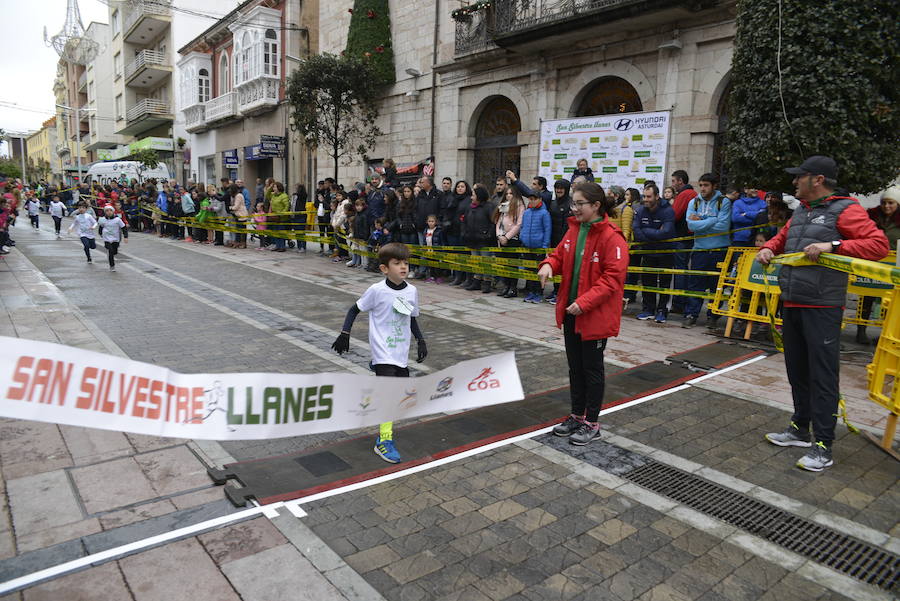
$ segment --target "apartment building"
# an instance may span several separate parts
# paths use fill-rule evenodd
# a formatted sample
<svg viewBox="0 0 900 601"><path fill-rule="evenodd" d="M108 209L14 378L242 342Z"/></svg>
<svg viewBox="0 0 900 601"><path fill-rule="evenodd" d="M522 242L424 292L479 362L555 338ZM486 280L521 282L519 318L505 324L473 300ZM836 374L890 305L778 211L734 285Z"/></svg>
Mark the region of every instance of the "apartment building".
<svg viewBox="0 0 900 601"><path fill-rule="evenodd" d="M86 90L81 91L79 81L85 71L85 66L59 59L57 63L57 71L53 86L53 90L57 107L56 126L56 142L55 151L59 163L58 172L54 172L64 183L70 183L77 176L79 151L80 151L82 169L91 162L83 143L89 133L88 112L79 112L77 119L73 108L86 106L87 99ZM78 139L81 135L82 144L79 150Z"/></svg>
<svg viewBox="0 0 900 601"><path fill-rule="evenodd" d="M257 178L273 177L288 185L311 182L313 167L310 153L292 141L288 125L289 109L285 101L285 80L291 66L315 49L319 2L303 0L248 0L179 49L179 113L183 115L185 129L190 135L190 171L192 178L199 182L216 183L223 176L253 182Z"/></svg>
<svg viewBox="0 0 900 601"><path fill-rule="evenodd" d="M85 93L87 100L85 110L88 127L88 134L82 141L91 160L102 160L110 155L109 150L125 144L127 139L115 132L113 81L114 77L111 28L110 24L91 22L84 35L98 43L98 53L91 62L86 65L84 73L79 78L79 92Z"/></svg>
<svg viewBox="0 0 900 601"><path fill-rule="evenodd" d="M49 181L60 181L61 169L56 150L56 117L52 117L43 122L41 128L26 138L26 147L29 175L35 174L35 179L43 178Z"/></svg>

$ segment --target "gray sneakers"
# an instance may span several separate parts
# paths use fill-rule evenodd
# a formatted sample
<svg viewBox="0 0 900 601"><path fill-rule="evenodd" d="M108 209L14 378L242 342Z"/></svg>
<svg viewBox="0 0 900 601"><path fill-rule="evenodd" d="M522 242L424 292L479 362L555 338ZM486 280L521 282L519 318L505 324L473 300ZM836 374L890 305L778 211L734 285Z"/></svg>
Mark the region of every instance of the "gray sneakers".
<svg viewBox="0 0 900 601"><path fill-rule="evenodd" d="M821 442L817 442L806 455L803 456L796 464L796 466L807 471L820 472L833 465L832 452L830 448Z"/></svg>
<svg viewBox="0 0 900 601"><path fill-rule="evenodd" d="M779 433L769 433L765 435L766 440L775 445L784 447L793 446L808 448L812 445L809 433L801 431L792 421L787 429Z"/></svg>
<svg viewBox="0 0 900 601"><path fill-rule="evenodd" d="M571 436L583 422L570 414L565 420L553 428L552 433L557 436L564 437Z"/></svg>
<svg viewBox="0 0 900 601"><path fill-rule="evenodd" d="M595 439L599 437L599 424L592 424L588 422L581 422L576 430L569 438L569 442L574 445L583 446L588 444Z"/></svg>

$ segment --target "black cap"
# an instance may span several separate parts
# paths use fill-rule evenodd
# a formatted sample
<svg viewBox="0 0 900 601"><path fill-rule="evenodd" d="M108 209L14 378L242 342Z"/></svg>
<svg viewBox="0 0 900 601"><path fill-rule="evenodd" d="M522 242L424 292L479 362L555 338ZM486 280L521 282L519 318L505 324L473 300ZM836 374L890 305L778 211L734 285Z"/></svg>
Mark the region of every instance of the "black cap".
<svg viewBox="0 0 900 601"><path fill-rule="evenodd" d="M799 167L794 167L785 169L786 172L792 175L823 175L826 179L837 180L837 164L832 158L820 155L809 156Z"/></svg>

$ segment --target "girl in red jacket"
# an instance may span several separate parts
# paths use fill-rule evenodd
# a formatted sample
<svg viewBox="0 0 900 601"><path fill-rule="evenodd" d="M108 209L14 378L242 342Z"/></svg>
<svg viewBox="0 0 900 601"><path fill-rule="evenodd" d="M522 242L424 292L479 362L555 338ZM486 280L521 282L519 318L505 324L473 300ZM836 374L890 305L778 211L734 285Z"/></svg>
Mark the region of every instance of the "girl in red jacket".
<svg viewBox="0 0 900 601"><path fill-rule="evenodd" d="M598 417L604 395L605 379L603 356L607 338L618 335L622 310L621 301L629 259L627 243L622 233L608 218L615 216L615 209L600 185L592 182L581 182L573 187L573 217L568 218L568 230L552 254L542 263L538 272L542 285L555 274L562 277L556 308L557 326L563 329L569 371L572 414L553 429L555 435L569 437L570 444L585 445L597 438L599 431Z"/></svg>

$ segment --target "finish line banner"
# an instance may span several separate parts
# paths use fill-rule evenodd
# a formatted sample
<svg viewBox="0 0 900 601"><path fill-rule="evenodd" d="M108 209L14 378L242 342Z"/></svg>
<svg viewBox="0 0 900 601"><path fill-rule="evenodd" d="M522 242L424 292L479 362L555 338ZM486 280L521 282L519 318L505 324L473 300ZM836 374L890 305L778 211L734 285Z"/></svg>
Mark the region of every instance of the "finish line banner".
<svg viewBox="0 0 900 601"><path fill-rule="evenodd" d="M384 422L521 400L524 396L513 352L464 361L441 371L416 378L377 377L345 373L303 374L255 373L181 374L159 366L57 344L0 336L0 348L8 349L0 358L0 416L21 419L167 437L220 440L268 439L368 427Z"/></svg>

